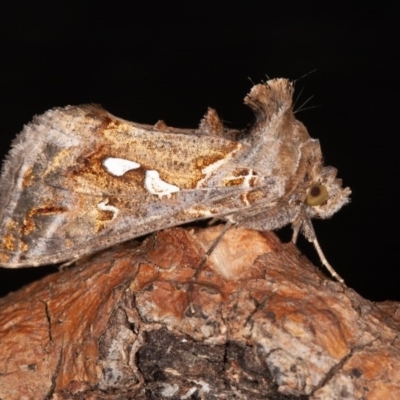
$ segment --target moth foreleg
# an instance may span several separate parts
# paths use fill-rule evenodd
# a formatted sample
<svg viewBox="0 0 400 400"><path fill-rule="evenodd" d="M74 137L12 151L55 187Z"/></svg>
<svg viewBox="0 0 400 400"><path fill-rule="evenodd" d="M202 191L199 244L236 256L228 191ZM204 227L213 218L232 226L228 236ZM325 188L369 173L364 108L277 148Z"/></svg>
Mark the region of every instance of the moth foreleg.
<svg viewBox="0 0 400 400"><path fill-rule="evenodd" d="M335 279L343 285L344 285L344 280L340 276L333 268L329 263L326 258L318 242L316 236L312 242L317 252L322 263L328 270Z"/></svg>
<svg viewBox="0 0 400 400"><path fill-rule="evenodd" d="M310 218L303 208L296 219L292 224L293 233L292 237L292 241L295 245L300 229L308 241L313 244L317 252L321 262L331 274L333 277L335 279L343 285L344 285L344 280L340 276L333 268L327 260L320 246L318 241Z"/></svg>
<svg viewBox="0 0 400 400"><path fill-rule="evenodd" d="M292 223L292 229L293 231L292 235L292 239L291 240L293 244L296 244L299 232L300 232L301 226L301 222L296 224L294 223Z"/></svg>

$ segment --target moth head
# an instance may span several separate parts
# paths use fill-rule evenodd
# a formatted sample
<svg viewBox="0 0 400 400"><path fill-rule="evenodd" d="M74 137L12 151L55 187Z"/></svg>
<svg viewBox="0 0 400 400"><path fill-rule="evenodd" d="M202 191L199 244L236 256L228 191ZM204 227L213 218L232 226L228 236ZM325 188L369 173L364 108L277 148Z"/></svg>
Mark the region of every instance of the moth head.
<svg viewBox="0 0 400 400"><path fill-rule="evenodd" d="M332 167L324 167L313 181L308 189L305 200L305 205L306 203L308 213L311 218L320 218L324 219L330 217L340 209L344 205L350 201L349 197L352 191L348 187L344 188L342 186L342 181L336 177L337 173L336 169Z"/></svg>

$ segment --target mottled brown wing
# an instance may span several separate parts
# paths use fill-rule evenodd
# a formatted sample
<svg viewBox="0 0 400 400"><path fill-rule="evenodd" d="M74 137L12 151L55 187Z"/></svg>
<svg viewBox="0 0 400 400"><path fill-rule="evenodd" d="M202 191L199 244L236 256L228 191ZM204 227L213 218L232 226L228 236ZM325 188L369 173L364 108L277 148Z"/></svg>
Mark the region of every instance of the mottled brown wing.
<svg viewBox="0 0 400 400"><path fill-rule="evenodd" d="M115 117L97 106L82 106L51 110L35 118L17 138L4 166L1 180L3 186L0 199L0 264L7 267L33 266L65 261L159 229L236 210L241 205L234 193L240 191L240 182L224 182L222 165L229 163L234 154L241 150L242 144L217 136L203 135L199 133L163 132L148 126L132 123ZM212 188L211 194L206 182L211 176L216 180L221 180L223 186ZM214 173L218 166L219 175ZM229 200L222 203L228 196Z"/></svg>

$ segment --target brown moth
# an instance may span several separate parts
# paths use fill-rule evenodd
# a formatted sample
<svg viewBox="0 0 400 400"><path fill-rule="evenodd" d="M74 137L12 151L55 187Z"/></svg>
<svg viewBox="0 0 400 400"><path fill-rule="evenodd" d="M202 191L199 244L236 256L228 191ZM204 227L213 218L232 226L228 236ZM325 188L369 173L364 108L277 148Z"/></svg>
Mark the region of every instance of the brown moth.
<svg viewBox="0 0 400 400"><path fill-rule="evenodd" d="M316 238L310 218L328 218L349 201L350 188L343 188L334 167L324 167L319 141L310 137L304 125L295 118L292 106L293 85L286 79L274 79L252 87L244 102L255 111L256 123L247 131L231 130L223 126L215 110L209 109L198 128L191 130L168 127L161 121L154 126L138 124L118 118L96 105L70 106L52 109L33 119L16 138L3 166L0 184L0 266L13 268L65 262L157 230L203 219L216 218L232 224L259 230L273 230L292 223L294 242L300 230L316 248L323 263L338 280L343 282L326 260Z"/></svg>

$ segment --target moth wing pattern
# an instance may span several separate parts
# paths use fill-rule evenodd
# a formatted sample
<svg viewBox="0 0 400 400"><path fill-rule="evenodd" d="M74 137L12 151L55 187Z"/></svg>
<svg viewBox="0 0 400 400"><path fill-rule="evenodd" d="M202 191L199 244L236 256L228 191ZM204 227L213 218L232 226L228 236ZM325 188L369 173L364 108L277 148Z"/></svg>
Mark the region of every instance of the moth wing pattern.
<svg viewBox="0 0 400 400"><path fill-rule="evenodd" d="M277 79L254 87L244 101L256 111L257 121L248 132L237 132L224 128L215 111L210 109L196 130L171 128L162 123L151 126L134 123L115 117L96 105L72 106L52 109L34 119L17 137L4 164L1 178L2 190L0 197L0 265L12 268L62 262L82 256L153 231L205 218L216 217L258 229L274 229L294 221L302 208L310 185L322 171L322 157L318 140L310 138L304 126L295 119L291 107L292 87L287 79ZM334 169L329 178L341 200L337 208L346 203L349 191L342 192Z"/></svg>
<svg viewBox="0 0 400 400"><path fill-rule="evenodd" d="M18 267L23 260L19 256L25 256L29 263L59 262L70 258L72 254L85 254L88 247L93 251L157 230L161 224L165 227L220 214L229 209L221 201L235 191L235 186L209 187L205 184L208 171L228 161L242 147L238 142L195 132L187 133L160 132L149 126L142 126L114 117L98 106L82 106L50 110L27 125L16 141L5 166L2 178L3 186L1 201L1 231L3 238L2 259L16 258ZM145 184L147 171L157 171L160 181L179 187L179 192L163 195L151 193ZM103 162L108 159L125 160L134 160L140 167L128 171L120 176L115 176L107 170ZM205 205L212 200L216 205L211 210ZM20 214L23 218L15 219Z"/></svg>

